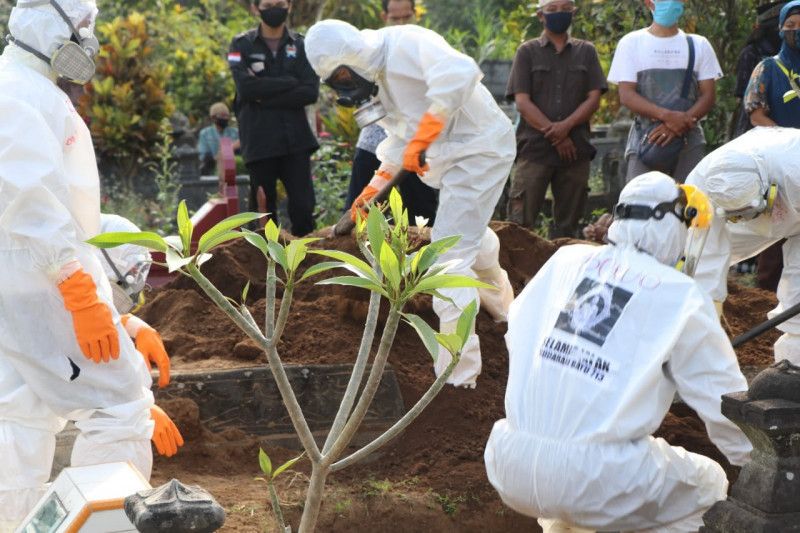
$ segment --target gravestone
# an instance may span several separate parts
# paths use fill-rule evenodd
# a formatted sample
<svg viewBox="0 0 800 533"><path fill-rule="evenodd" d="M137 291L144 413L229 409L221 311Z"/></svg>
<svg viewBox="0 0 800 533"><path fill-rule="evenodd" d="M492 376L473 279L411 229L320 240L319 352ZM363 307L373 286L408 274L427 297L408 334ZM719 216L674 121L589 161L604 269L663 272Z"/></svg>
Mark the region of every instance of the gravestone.
<svg viewBox="0 0 800 533"><path fill-rule="evenodd" d="M704 516L705 525L700 531L706 533L779 533L800 532L800 368L784 360L763 371L752 381L749 391L724 395L722 399L722 413L738 425L753 444L752 460L744 466L727 500L716 503Z"/></svg>

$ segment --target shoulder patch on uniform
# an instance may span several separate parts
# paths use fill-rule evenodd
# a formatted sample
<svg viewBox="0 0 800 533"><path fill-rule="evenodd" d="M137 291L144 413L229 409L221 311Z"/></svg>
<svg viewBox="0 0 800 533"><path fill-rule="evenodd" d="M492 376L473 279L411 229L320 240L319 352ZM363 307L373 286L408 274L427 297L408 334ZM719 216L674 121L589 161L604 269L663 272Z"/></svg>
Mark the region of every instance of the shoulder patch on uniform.
<svg viewBox="0 0 800 533"><path fill-rule="evenodd" d="M241 53L239 52L229 52L227 55L227 61L230 63L237 63L241 62Z"/></svg>

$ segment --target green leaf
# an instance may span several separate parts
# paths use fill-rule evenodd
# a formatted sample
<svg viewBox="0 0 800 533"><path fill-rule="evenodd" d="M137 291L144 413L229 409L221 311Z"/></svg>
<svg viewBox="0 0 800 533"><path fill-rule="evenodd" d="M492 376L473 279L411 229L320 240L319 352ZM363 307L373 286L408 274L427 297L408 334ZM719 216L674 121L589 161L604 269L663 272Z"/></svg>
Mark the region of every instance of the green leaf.
<svg viewBox="0 0 800 533"><path fill-rule="evenodd" d="M399 262L394 252L390 246L382 246L380 254L380 262L381 270L391 286L395 291L399 289L402 278Z"/></svg>
<svg viewBox="0 0 800 533"><path fill-rule="evenodd" d="M376 284L370 280L356 276L341 276L326 279L317 282L317 285L339 285L350 286L367 289L374 292L377 292L388 298L388 295L381 285Z"/></svg>
<svg viewBox="0 0 800 533"><path fill-rule="evenodd" d="M453 247L461 238L459 235L441 238L422 248L419 252L422 256L418 263L418 271L425 272L435 263L441 255Z"/></svg>
<svg viewBox="0 0 800 533"><path fill-rule="evenodd" d="M312 250L310 253L327 257L341 261L354 268L361 275L380 285L380 281L377 277L375 272L371 266L364 261L353 255L345 252L334 250Z"/></svg>
<svg viewBox="0 0 800 533"><path fill-rule="evenodd" d="M477 301L473 299L462 312L458 319L456 331L461 340L461 346L459 352L463 347L473 330L474 321L478 311Z"/></svg>
<svg viewBox="0 0 800 533"><path fill-rule="evenodd" d="M437 360L438 356L439 345L436 339L436 331L430 326L419 316L412 314L405 314L404 312L403 316L406 320L415 330L435 362Z"/></svg>
<svg viewBox="0 0 800 533"><path fill-rule="evenodd" d="M285 247L286 253L288 269L292 271L295 271L305 258L307 254L307 246L298 240L292 241Z"/></svg>
<svg viewBox="0 0 800 533"><path fill-rule="evenodd" d="M286 462L275 470L274 474L272 476L272 480L276 479L279 475L288 469L291 468L299 461L304 457L305 453L304 451L301 455Z"/></svg>
<svg viewBox="0 0 800 533"><path fill-rule="evenodd" d="M191 249L191 243L193 228L191 220L188 214L188 209L185 200L182 200L178 206L177 217L177 226L180 238L183 245L183 250L187 252Z"/></svg>
<svg viewBox="0 0 800 533"><path fill-rule="evenodd" d="M322 262L307 268L300 280L298 281L302 281L310 277L335 268L344 268L346 264L339 262Z"/></svg>
<svg viewBox="0 0 800 533"><path fill-rule="evenodd" d="M243 289L241 297L241 302L245 302L246 301L250 286L250 281L248 280L244 288Z"/></svg>
<svg viewBox="0 0 800 533"><path fill-rule="evenodd" d="M159 234L152 232L111 232L98 235L86 241L86 242L99 248L111 248L125 244L132 244L144 247L150 250L165 252L167 248L165 240Z"/></svg>
<svg viewBox="0 0 800 533"><path fill-rule="evenodd" d="M389 194L389 204L392 217L396 226L401 226L403 221L403 204L401 195L396 187L393 187Z"/></svg>
<svg viewBox="0 0 800 533"><path fill-rule="evenodd" d="M228 234L232 230L267 215L263 213L258 213L246 212L233 215L216 224L201 237L198 243L198 251L203 252L208 251L218 244L212 245L208 243L215 242L219 236Z"/></svg>
<svg viewBox="0 0 800 533"><path fill-rule="evenodd" d="M185 266L189 264L194 260L194 256L183 257L177 252L171 248L167 248L165 255L166 255L166 260L169 272L171 273L177 271L181 269Z"/></svg>
<svg viewBox="0 0 800 533"><path fill-rule="evenodd" d="M262 471L267 477L267 478L271 479L273 474L272 471L272 466L270 458L264 450L260 448L259 451L259 464Z"/></svg>
<svg viewBox="0 0 800 533"><path fill-rule="evenodd" d="M273 242L277 242L280 234L280 229L271 218L266 223L264 230L265 236L267 240Z"/></svg>
<svg viewBox="0 0 800 533"><path fill-rule="evenodd" d="M438 343L442 345L454 357L460 352L463 345L460 338L458 334L454 333L448 334L437 333L435 336Z"/></svg>
<svg viewBox="0 0 800 533"><path fill-rule="evenodd" d="M266 258L270 258L270 255L267 240L259 234L248 230L242 230L242 232L246 241L260 250Z"/></svg>
<svg viewBox="0 0 800 533"><path fill-rule="evenodd" d="M271 241L267 243L269 256L285 270L283 271L289 271L286 249L281 245L279 243Z"/></svg>
<svg viewBox="0 0 800 533"><path fill-rule="evenodd" d="M238 231L228 231L227 233L219 234L215 238L207 240L206 242L198 246L198 253L205 253L220 245L230 241L241 238L245 235Z"/></svg>
<svg viewBox="0 0 800 533"><path fill-rule="evenodd" d="M384 244L385 238L385 234L383 226L385 219L383 214L378 207L373 205L370 209L367 219L367 234L373 256L378 259L381 255L381 250Z"/></svg>
<svg viewBox="0 0 800 533"><path fill-rule="evenodd" d="M413 293L426 292L446 288L481 288L496 289L491 285L481 282L474 278L465 275L447 274L441 274L423 278L413 289Z"/></svg>

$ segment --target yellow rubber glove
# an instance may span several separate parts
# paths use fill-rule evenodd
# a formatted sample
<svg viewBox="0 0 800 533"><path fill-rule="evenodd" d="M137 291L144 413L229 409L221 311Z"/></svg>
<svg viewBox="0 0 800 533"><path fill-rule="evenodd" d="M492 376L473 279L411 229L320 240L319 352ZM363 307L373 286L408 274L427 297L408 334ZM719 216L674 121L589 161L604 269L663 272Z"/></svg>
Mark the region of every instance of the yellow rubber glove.
<svg viewBox="0 0 800 533"><path fill-rule="evenodd" d="M184 441L177 427L167 414L158 406L151 407L151 418L154 420L155 424L152 440L159 454L168 457L174 456L177 452L179 447L183 446Z"/></svg>
<svg viewBox="0 0 800 533"><path fill-rule="evenodd" d="M430 168L426 162L423 166L420 160L422 155L438 137L444 129L445 125L445 121L441 118L427 111L421 119L416 133L407 146L404 153L403 160L403 168L408 171L413 172L419 175L423 175Z"/></svg>
<svg viewBox="0 0 800 533"><path fill-rule="evenodd" d="M137 350L141 353L147 366L148 370L152 370L151 362L156 365L159 371L159 377L158 384L159 388L164 388L170 383L170 369L171 365L166 349L160 336L157 331L142 320L130 314L121 317L122 324L134 339Z"/></svg>
<svg viewBox="0 0 800 533"><path fill-rule="evenodd" d="M352 204L350 211L352 221L356 223L359 212L362 218L366 218L367 214L365 207L388 183L392 177L386 170L378 170L375 174L370 182L362 191Z"/></svg>
<svg viewBox="0 0 800 533"><path fill-rule="evenodd" d="M111 312L107 305L99 300L96 291L96 287L91 276L81 269L79 269L59 284L58 288L63 298L65 307L72 315L74 329L79 347L86 358L98 363L103 362L108 362L119 357L119 342L118 333L113 321Z"/></svg>

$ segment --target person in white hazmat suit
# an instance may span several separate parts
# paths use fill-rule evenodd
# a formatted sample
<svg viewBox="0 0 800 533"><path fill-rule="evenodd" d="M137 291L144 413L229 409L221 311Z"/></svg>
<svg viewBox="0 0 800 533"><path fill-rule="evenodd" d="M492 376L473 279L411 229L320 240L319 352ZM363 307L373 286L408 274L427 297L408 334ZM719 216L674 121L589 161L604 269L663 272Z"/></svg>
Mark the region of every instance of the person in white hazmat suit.
<svg viewBox="0 0 800 533"><path fill-rule="evenodd" d="M515 138L512 125L480 81L482 74L474 60L450 47L443 38L431 30L411 25L360 31L343 21L327 20L311 26L305 40L309 62L320 77L339 94L339 103L357 107L356 116L362 126L378 118L388 137L378 146L377 155L381 165L374 178L353 204L352 216L378 193L399 170L404 169L419 174L424 183L439 190L439 205L432 231L432 240L459 234L461 241L441 257L441 261L461 260L450 272L469 275L494 286L498 290L478 289L444 289L440 292L452 301L434 298L434 309L439 318L442 332L454 331L462 309L479 297L481 303L497 321L505 321L513 293L506 272L498 265L499 240L488 225L515 157ZM457 386L474 387L481 370L479 338L473 332L464 349L460 360L447 382ZM435 374L443 373L451 360L448 352L442 348L435 363Z"/></svg>
<svg viewBox="0 0 800 533"><path fill-rule="evenodd" d="M97 10L92 0L20 0L9 15L9 42L0 59L0 239L0 407L0 530L9 530L36 502L50 474L56 435L66 420L74 420L79 431L70 460L73 466L128 460L149 478L152 462L151 437L155 439L154 429L165 423L163 411L154 408L150 376L144 361L124 331L112 303L111 290L95 249L84 242L100 230L98 171L89 131L55 81L59 76L85 84L94 72L91 56L98 48L92 29Z"/></svg>
<svg viewBox="0 0 800 533"><path fill-rule="evenodd" d="M727 295L727 274L730 266L758 254L781 239L787 239L783 247L784 266L777 292L778 306L768 314L770 318L800 302L800 130L793 128L757 127L716 150L704 158L690 174L686 182L705 192L718 211L707 241L695 278L717 303L719 311ZM796 316L776 327L785 333L774 344L775 361L786 360L800 366L800 316Z"/></svg>
<svg viewBox="0 0 800 533"><path fill-rule="evenodd" d="M747 462L752 447L742 432L721 414L721 395L748 389L730 343L720 325L711 299L689 277L674 268L684 249L689 215L682 191L669 176L652 171L632 180L622 191L606 246L576 245L560 248L512 303L506 339L510 356L509 378L505 400L506 418L495 423L485 451L488 478L508 506L523 514L539 517L545 532L578 530L690 532L700 528L702 514L715 502L725 498L728 484L723 468L714 461L652 437L670 408L676 390L704 421L710 438L735 466Z"/></svg>

